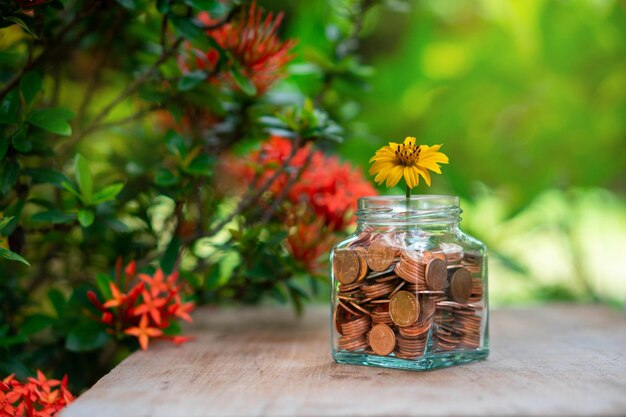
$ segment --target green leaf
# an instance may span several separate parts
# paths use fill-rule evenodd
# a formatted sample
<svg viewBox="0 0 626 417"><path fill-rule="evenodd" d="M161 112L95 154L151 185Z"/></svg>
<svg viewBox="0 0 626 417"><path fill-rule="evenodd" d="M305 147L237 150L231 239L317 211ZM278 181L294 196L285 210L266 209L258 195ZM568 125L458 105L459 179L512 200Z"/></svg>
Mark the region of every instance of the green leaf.
<svg viewBox="0 0 626 417"><path fill-rule="evenodd" d="M161 13L164 14L168 13L170 9L170 4L169 0L157 0L156 5L157 10Z"/></svg>
<svg viewBox="0 0 626 417"><path fill-rule="evenodd" d="M208 12L211 16L213 18L219 17L225 14L228 9L225 5L220 2L216 0L184 0L184 3L198 10Z"/></svg>
<svg viewBox="0 0 626 417"><path fill-rule="evenodd" d="M24 99L27 104L31 104L33 101L42 90L42 79L39 73L32 71L25 74L20 81L20 90Z"/></svg>
<svg viewBox="0 0 626 417"><path fill-rule="evenodd" d="M160 186L168 186L175 185L178 181L178 177L168 170L163 168L159 168L156 173L155 178L155 183Z"/></svg>
<svg viewBox="0 0 626 417"><path fill-rule="evenodd" d="M17 89L13 89L8 93L4 99L0 104L0 124L8 124L17 122L17 114L19 110L20 106L20 100L19 93Z"/></svg>
<svg viewBox="0 0 626 417"><path fill-rule="evenodd" d="M266 127L271 127L284 129L288 129L290 127L284 121L276 117L272 116L261 116L258 120L260 123Z"/></svg>
<svg viewBox="0 0 626 417"><path fill-rule="evenodd" d="M190 72L182 76L177 85L178 90L182 92L189 91L193 89L207 78L207 72L200 70Z"/></svg>
<svg viewBox="0 0 626 417"><path fill-rule="evenodd" d="M207 35L203 32L201 28L194 24L191 18L187 17L171 15L170 20L175 28L182 36L188 40L199 44L195 46L209 46L203 43L207 42L202 38L206 38Z"/></svg>
<svg viewBox="0 0 626 417"><path fill-rule="evenodd" d="M92 225L95 217L95 215L93 211L88 209L83 208L78 211L77 217L80 224L84 227L88 227Z"/></svg>
<svg viewBox="0 0 626 417"><path fill-rule="evenodd" d="M16 253L7 249L0 247L0 257L10 260L20 262L28 266L30 266L29 262L24 259L23 257Z"/></svg>
<svg viewBox="0 0 626 417"><path fill-rule="evenodd" d="M166 145L168 150L174 154L178 154L180 157L180 159L186 159L188 152L188 148L184 138L179 134L173 131L169 131L166 136Z"/></svg>
<svg viewBox="0 0 626 417"><path fill-rule="evenodd" d="M56 206L54 202L41 198L36 197L32 197L27 200L28 203L44 208L48 210L54 210Z"/></svg>
<svg viewBox="0 0 626 417"><path fill-rule="evenodd" d="M185 171L191 174L200 175L204 175L208 176L211 175L214 160L210 156L206 154L202 154L193 159Z"/></svg>
<svg viewBox="0 0 626 417"><path fill-rule="evenodd" d="M112 232L119 233L129 233L130 229L128 225L119 220L112 218L109 217L104 220L106 225Z"/></svg>
<svg viewBox="0 0 626 417"><path fill-rule="evenodd" d="M52 184L58 187L63 187L63 183L67 183L69 186L69 181L67 177L62 173L56 170L47 168L27 168L22 171L23 175L31 177L34 184L43 184L47 183Z"/></svg>
<svg viewBox="0 0 626 417"><path fill-rule="evenodd" d="M104 187L94 194L93 199L93 204L97 204L108 201L114 200L124 187L125 183L117 183Z"/></svg>
<svg viewBox="0 0 626 417"><path fill-rule="evenodd" d="M84 352L97 350L105 345L109 340L109 335L104 330L100 324L96 322L85 322L74 327L68 334L65 345L68 350L75 352Z"/></svg>
<svg viewBox="0 0 626 417"><path fill-rule="evenodd" d="M82 200L82 197L80 193L73 184L68 181L63 181L61 184L63 188L72 193L73 195Z"/></svg>
<svg viewBox="0 0 626 417"><path fill-rule="evenodd" d="M219 268L213 268L207 276L204 284L205 288L207 291L211 291L215 289L224 284L221 279L220 272Z"/></svg>
<svg viewBox="0 0 626 417"><path fill-rule="evenodd" d="M13 160L5 160L2 164L2 172L0 178L0 192L4 194L8 193L17 181L20 171L20 167L17 161Z"/></svg>
<svg viewBox="0 0 626 417"><path fill-rule="evenodd" d="M31 221L38 222L46 222L56 224L71 223L76 219L75 215L57 210L53 210L49 211L41 212L35 214L31 217Z"/></svg>
<svg viewBox="0 0 626 417"><path fill-rule="evenodd" d="M6 209L4 215L13 217L11 221L3 229L3 235L10 235L15 230L18 225L23 208L25 203L25 199L20 199Z"/></svg>
<svg viewBox="0 0 626 417"><path fill-rule="evenodd" d="M67 302L63 294L59 289L53 288L48 293L48 297L51 303L57 314L57 317L61 317L64 313L66 311L65 308Z"/></svg>
<svg viewBox="0 0 626 417"><path fill-rule="evenodd" d="M51 326L55 321L55 319L49 316L38 314L27 317L25 321L20 328L20 334L28 336L39 332Z"/></svg>
<svg viewBox="0 0 626 417"><path fill-rule="evenodd" d="M79 187L81 194L83 202L88 205L91 204L93 196L93 182L91 173L88 164L87 160L81 155L77 153L75 160L75 177Z"/></svg>
<svg viewBox="0 0 626 417"><path fill-rule="evenodd" d="M14 217L12 216L8 217L2 217L0 220L0 231L10 223Z"/></svg>
<svg viewBox="0 0 626 417"><path fill-rule="evenodd" d="M0 347L7 347L15 345L23 344L28 342L28 340L27 336L23 335L19 334L21 335L17 335L8 337L4 337L0 338Z"/></svg>
<svg viewBox="0 0 626 417"><path fill-rule="evenodd" d="M163 102L169 96L163 91L153 86L143 85L139 90L139 96L143 101L157 103Z"/></svg>
<svg viewBox="0 0 626 417"><path fill-rule="evenodd" d="M8 138L4 137L0 137L0 160L2 160L5 156L8 150L9 145L9 141Z"/></svg>
<svg viewBox="0 0 626 417"><path fill-rule="evenodd" d="M24 125L19 128L17 132L13 135L12 142L14 149L20 153L25 154L31 151L33 146L32 142L27 138L28 126Z"/></svg>
<svg viewBox="0 0 626 417"><path fill-rule="evenodd" d="M29 114L27 118L28 122L33 125L49 132L52 133L63 136L70 136L72 133L72 129L69 122L74 116L73 112L64 108L46 108L36 110Z"/></svg>
<svg viewBox="0 0 626 417"><path fill-rule="evenodd" d="M98 273L96 279L96 285L101 296L106 299L110 299L112 297L111 290L109 284L112 280L110 276L106 275L107 274Z"/></svg>
<svg viewBox="0 0 626 417"><path fill-rule="evenodd" d="M253 82L241 72L239 68L234 67L230 69L230 73L238 87L246 94L250 96L254 96L257 92L256 88Z"/></svg>
<svg viewBox="0 0 626 417"><path fill-rule="evenodd" d="M164 334L170 336L174 336L180 334L182 330L182 328L179 322L175 321L171 320L173 321L170 321L168 327L162 330Z"/></svg>
<svg viewBox="0 0 626 417"><path fill-rule="evenodd" d="M161 268L166 274L170 274L173 270L179 255L180 245L181 247L181 242L179 236L173 236L166 249L160 263Z"/></svg>
<svg viewBox="0 0 626 417"><path fill-rule="evenodd" d="M202 50L209 50L211 47L216 48L216 44L221 53L222 48L209 36L188 17L177 16L171 15L170 19L177 32L194 45Z"/></svg>
<svg viewBox="0 0 626 417"><path fill-rule="evenodd" d="M24 29L24 31L31 35L33 38L38 39L38 38L35 33L31 30L27 23L23 19L16 16L9 16L4 18L6 19L4 20L10 21L16 24Z"/></svg>

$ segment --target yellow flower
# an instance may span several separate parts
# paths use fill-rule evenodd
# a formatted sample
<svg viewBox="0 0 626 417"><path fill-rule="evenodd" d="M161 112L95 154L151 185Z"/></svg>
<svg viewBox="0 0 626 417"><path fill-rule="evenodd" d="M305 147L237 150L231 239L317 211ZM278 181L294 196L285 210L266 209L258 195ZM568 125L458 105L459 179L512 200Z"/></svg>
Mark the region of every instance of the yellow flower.
<svg viewBox="0 0 626 417"><path fill-rule="evenodd" d="M369 169L370 176L376 174L375 181L379 184L386 182L386 187L392 187L396 185L403 176L409 189L412 189L419 184L419 176L422 176L427 185L431 186L431 180L429 170L441 175L440 163L446 164L450 161L445 154L439 151L442 145L435 145L431 147L427 145L416 145L414 137L406 137L403 143L399 144L394 142L389 142L389 146L385 146L378 150L369 162L374 164Z"/></svg>

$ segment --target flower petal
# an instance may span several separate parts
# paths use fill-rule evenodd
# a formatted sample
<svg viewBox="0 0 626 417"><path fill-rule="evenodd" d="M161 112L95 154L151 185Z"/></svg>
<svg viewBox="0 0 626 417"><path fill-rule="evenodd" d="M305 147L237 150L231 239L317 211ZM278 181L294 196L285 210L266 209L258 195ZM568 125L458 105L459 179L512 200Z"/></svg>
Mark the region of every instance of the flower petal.
<svg viewBox="0 0 626 417"><path fill-rule="evenodd" d="M393 162L389 161L375 161L369 169L370 176L371 175L373 175L385 168L391 168L396 165Z"/></svg>
<svg viewBox="0 0 626 417"><path fill-rule="evenodd" d="M395 159L395 153L390 147L386 146L376 151L375 155L371 158L370 158L369 162L372 162L376 160L387 158L391 159Z"/></svg>
<svg viewBox="0 0 626 417"><path fill-rule="evenodd" d="M431 186L431 178L429 173L428 170L424 169L418 169L419 174L424 178L424 180L429 187Z"/></svg>
<svg viewBox="0 0 626 417"><path fill-rule="evenodd" d="M419 181L419 177L416 172L415 173L416 169L415 167L405 167L404 170L404 177L408 187L412 189L418 185Z"/></svg>
<svg viewBox="0 0 626 417"><path fill-rule="evenodd" d="M400 144L398 143L393 142L389 142L389 146L388 147L391 151L395 153L396 150Z"/></svg>
<svg viewBox="0 0 626 417"><path fill-rule="evenodd" d="M141 333L138 337L140 345L142 349L142 350L146 351L148 347L149 342L149 338L147 334L143 333Z"/></svg>
<svg viewBox="0 0 626 417"><path fill-rule="evenodd" d="M420 160L417 164L420 168L429 169L439 174L441 174L441 170L438 164L435 162L428 161L424 162Z"/></svg>
<svg viewBox="0 0 626 417"><path fill-rule="evenodd" d="M386 184L387 188L392 187L396 185L402 177L403 175L403 167L401 166L394 166L387 177Z"/></svg>
<svg viewBox="0 0 626 417"><path fill-rule="evenodd" d="M406 137L403 143L404 145L411 146L415 146L416 140L416 138L414 137Z"/></svg>
<svg viewBox="0 0 626 417"><path fill-rule="evenodd" d="M134 336L138 336L141 334L141 330L137 327L132 327L127 329L123 332L126 334Z"/></svg>
<svg viewBox="0 0 626 417"><path fill-rule="evenodd" d="M151 337L158 337L162 335L163 334L162 330L152 327L150 327L146 329L146 334Z"/></svg>
<svg viewBox="0 0 626 417"><path fill-rule="evenodd" d="M387 178L389 173L393 167L391 164L390 166L386 166L380 169L376 175L375 177L375 181L380 184ZM370 174L374 175L374 173L370 171Z"/></svg>

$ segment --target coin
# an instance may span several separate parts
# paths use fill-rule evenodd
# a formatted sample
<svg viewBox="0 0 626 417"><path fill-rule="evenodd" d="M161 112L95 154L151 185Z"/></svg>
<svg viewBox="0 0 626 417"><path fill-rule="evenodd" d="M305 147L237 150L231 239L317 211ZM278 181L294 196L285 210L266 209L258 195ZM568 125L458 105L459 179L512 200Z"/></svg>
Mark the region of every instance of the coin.
<svg viewBox="0 0 626 417"><path fill-rule="evenodd" d="M333 273L342 284L351 284L356 280L359 274L360 264L357 254L353 251L344 249L335 251L333 259Z"/></svg>
<svg viewBox="0 0 626 417"><path fill-rule="evenodd" d="M471 274L466 268L461 268L455 271L450 280L450 294L453 300L459 303L467 303L472 294L472 290L473 284Z"/></svg>
<svg viewBox="0 0 626 417"><path fill-rule="evenodd" d="M355 316L360 316L361 314L351 309L344 303L340 300L338 300L337 303L350 313Z"/></svg>
<svg viewBox="0 0 626 417"><path fill-rule="evenodd" d="M352 337L365 334L369 330L371 322L369 316L361 316L357 318L349 321L344 322L341 326L341 330L342 335L347 336L352 336Z"/></svg>
<svg viewBox="0 0 626 417"><path fill-rule="evenodd" d="M385 324L375 324L370 331L368 338L369 345L376 354L383 356L390 354L394 350L396 342L395 334L391 328Z"/></svg>
<svg viewBox="0 0 626 417"><path fill-rule="evenodd" d="M367 252L366 248L360 247L355 247L354 251L358 258L359 262L359 270L358 275L356 279L357 282L362 281L366 276L368 272L368 268L366 260Z"/></svg>
<svg viewBox="0 0 626 417"><path fill-rule="evenodd" d="M350 315L350 313L346 310L339 304L338 304L334 311L334 320L335 330L340 334L342 334L341 325L347 321Z"/></svg>
<svg viewBox="0 0 626 417"><path fill-rule="evenodd" d="M483 255L478 252L465 252L464 255L464 260L471 263L477 264L481 264L483 260Z"/></svg>
<svg viewBox="0 0 626 417"><path fill-rule="evenodd" d="M406 283L406 281L401 281L396 288L390 293L389 297L393 297L393 295L399 291Z"/></svg>
<svg viewBox="0 0 626 417"><path fill-rule="evenodd" d="M431 258L428 262L425 270L426 280L430 289L435 291L444 289L447 281L447 268L446 263L440 259L436 258Z"/></svg>
<svg viewBox="0 0 626 417"><path fill-rule="evenodd" d="M402 327L411 325L415 323L419 315L420 306L414 295L407 291L398 291L391 299L389 308L392 319L397 325Z"/></svg>
<svg viewBox="0 0 626 417"><path fill-rule="evenodd" d="M420 300L420 317L419 317L421 322L430 319L431 316L434 315L436 309L436 305L434 301L429 297L422 297Z"/></svg>
<svg viewBox="0 0 626 417"><path fill-rule="evenodd" d="M367 256L367 264L372 270L377 272L385 270L391 265L395 258L395 250L391 247L387 245L380 241L376 241L371 244L368 249Z"/></svg>
<svg viewBox="0 0 626 417"><path fill-rule="evenodd" d="M351 306L360 311L366 314L367 315L371 315L371 313L363 308L359 306L359 305L352 301L350 301Z"/></svg>

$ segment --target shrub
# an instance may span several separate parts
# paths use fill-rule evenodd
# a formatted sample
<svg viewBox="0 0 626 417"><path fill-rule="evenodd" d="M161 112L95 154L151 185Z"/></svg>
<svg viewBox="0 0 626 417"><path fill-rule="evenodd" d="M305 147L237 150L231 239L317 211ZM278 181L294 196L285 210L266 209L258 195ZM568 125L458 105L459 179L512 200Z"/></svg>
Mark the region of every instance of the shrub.
<svg viewBox="0 0 626 417"><path fill-rule="evenodd" d="M374 192L358 170L328 155L338 141L352 133L337 96L350 100L350 89L363 87L368 69L360 64L355 52L364 13L375 1L356 2L351 13L334 16L339 29L328 42L328 51L311 54L309 59L298 56L297 41L281 34L283 13L270 14L257 4L211 0L55 0L43 1L11 0L0 5L1 50L0 55L0 258L0 373L25 378L38 367L56 377L67 374L72 387L82 390L138 346L145 349L153 337L181 343L179 319L186 319L196 303L259 302L269 298L291 302L298 311L325 281L325 253L338 236L350 227L355 195ZM297 75L289 72L291 63L296 61Z"/></svg>

